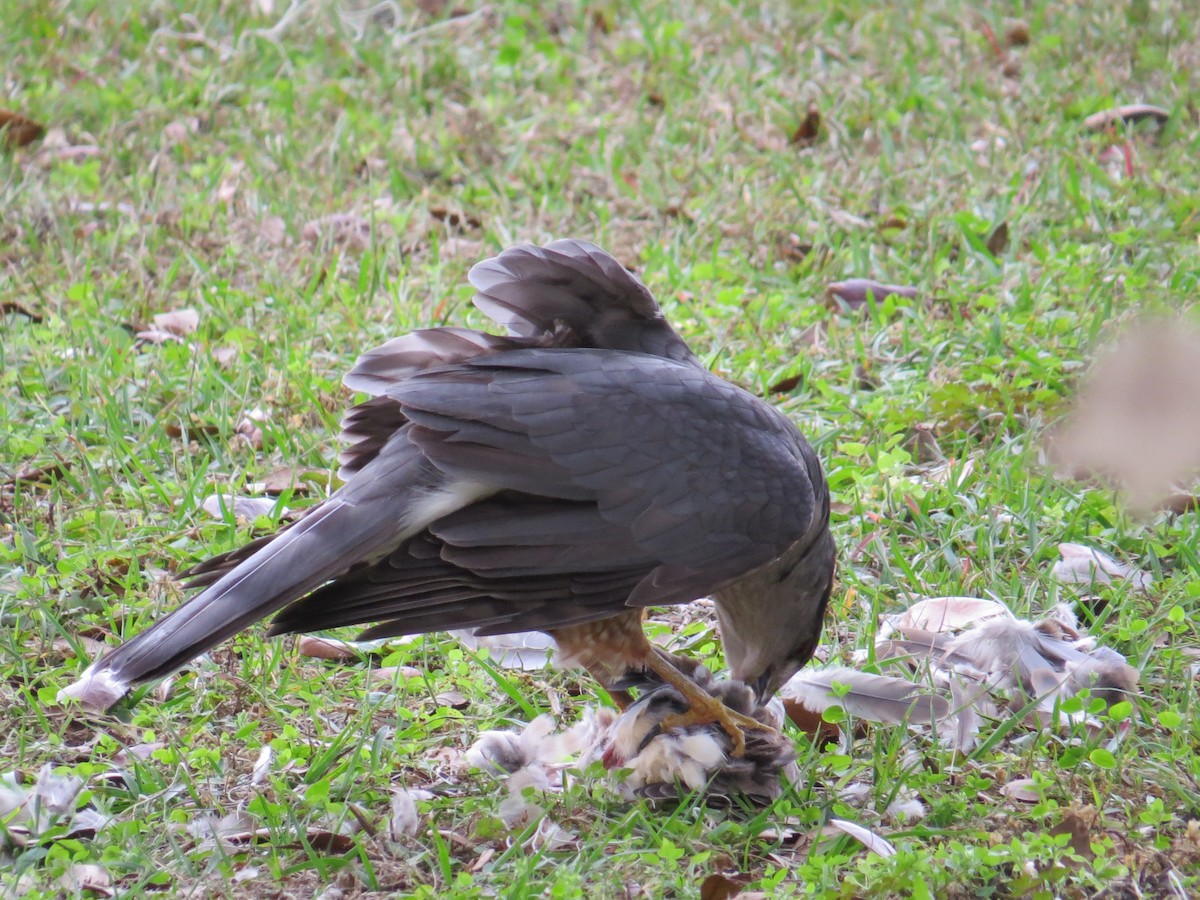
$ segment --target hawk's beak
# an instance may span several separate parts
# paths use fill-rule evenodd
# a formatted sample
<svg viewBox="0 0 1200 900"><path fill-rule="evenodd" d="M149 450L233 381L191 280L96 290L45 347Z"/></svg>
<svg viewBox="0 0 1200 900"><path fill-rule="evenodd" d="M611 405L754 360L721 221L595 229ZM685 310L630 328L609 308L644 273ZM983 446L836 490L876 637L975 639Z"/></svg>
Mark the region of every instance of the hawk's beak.
<svg viewBox="0 0 1200 900"><path fill-rule="evenodd" d="M769 668L750 685L755 695L757 704L761 706L766 702L774 691L773 678L773 669Z"/></svg>

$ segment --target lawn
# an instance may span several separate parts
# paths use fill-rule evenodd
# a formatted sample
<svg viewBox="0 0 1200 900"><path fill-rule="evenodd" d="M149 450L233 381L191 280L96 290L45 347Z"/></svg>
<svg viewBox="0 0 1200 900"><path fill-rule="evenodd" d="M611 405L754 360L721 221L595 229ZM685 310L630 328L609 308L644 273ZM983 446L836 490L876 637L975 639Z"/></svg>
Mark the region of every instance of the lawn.
<svg viewBox="0 0 1200 900"><path fill-rule="evenodd" d="M1200 560L1195 506L1134 517L1099 479L1070 479L1047 460L1046 442L1097 351L1143 312L1189 311L1200 293L1200 41L1190 4L1181 2L831 4L686 2L455 5L441 0L351 6L312 0L106 3L16 0L6 15L0 106L46 126L43 136L13 122L0 140L0 803L28 789L41 772L85 782L68 809L0 852L0 895L615 897L719 896L1182 897L1200 889ZM358 353L414 326L486 323L470 304L469 265L511 244L566 236L596 241L640 274L701 358L721 375L777 403L815 443L830 478L841 567L819 659L845 663L873 643L880 615L933 595L993 597L1031 619L1068 602L1087 629L1142 671L1135 702L1098 715L1099 726L994 722L974 753L954 753L915 728L870 726L833 745L794 731L801 778L770 808L752 811L624 800L595 766L562 792L535 797L546 818L510 828L503 818L504 787L460 761L476 734L549 713L564 724L606 699L577 671L507 671L444 634L390 644L367 658L325 662L255 628L109 717L64 710L55 699L100 645L134 634L182 598L170 576L319 498L332 484L339 412L354 399L339 383ZM1153 576L1153 585L1062 585L1052 574L1060 542L1086 543ZM665 616L651 631L721 666L713 624L702 614L689 625ZM279 504L254 521L202 510L206 496L261 493L282 486ZM859 305L830 298L829 285L859 276L916 289ZM895 845L889 857L821 828L832 818L862 823ZM393 790L415 791L416 825L393 837ZM1140 102L1169 114L1096 125L1093 114ZM213 840L212 822L225 816L262 840ZM920 814L888 813L897 796L920 798Z"/></svg>

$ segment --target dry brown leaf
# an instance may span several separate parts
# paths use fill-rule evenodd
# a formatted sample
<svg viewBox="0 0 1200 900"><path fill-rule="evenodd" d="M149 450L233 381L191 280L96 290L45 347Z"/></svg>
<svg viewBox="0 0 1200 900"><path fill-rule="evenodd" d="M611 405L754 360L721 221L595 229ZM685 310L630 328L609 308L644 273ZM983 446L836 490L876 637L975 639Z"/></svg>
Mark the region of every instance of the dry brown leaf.
<svg viewBox="0 0 1200 900"><path fill-rule="evenodd" d="M738 873L732 876L721 873L714 873L707 876L701 884L700 893L700 900L731 900L741 894L743 888L750 880L749 876Z"/></svg>
<svg viewBox="0 0 1200 900"><path fill-rule="evenodd" d="M420 669L412 666L389 666L371 670L370 675L371 680L375 682L384 682L389 683L394 682L398 676L408 679L421 677L423 673Z"/></svg>
<svg viewBox="0 0 1200 900"><path fill-rule="evenodd" d="M893 294L908 298L914 298L919 294L915 287L882 283L870 279L855 278L830 284L826 290L827 298L835 304L839 301L852 311L868 305L872 297L877 304Z"/></svg>
<svg viewBox="0 0 1200 900"><path fill-rule="evenodd" d="M104 642L86 636L78 635L72 641L65 638L58 638L53 641L52 648L65 658L74 657L79 654L76 645L81 649L84 657L89 658L95 658L108 648Z"/></svg>
<svg viewBox="0 0 1200 900"><path fill-rule="evenodd" d="M462 211L442 206L434 206L429 209L430 216L452 228L462 229L467 228L477 229L481 227L482 223L478 217Z"/></svg>
<svg viewBox="0 0 1200 900"><path fill-rule="evenodd" d="M190 439L200 435L216 435L220 433L220 427L212 423L202 420L194 415L190 415L185 423L174 419L163 426L163 430L171 438L181 438L186 434Z"/></svg>
<svg viewBox="0 0 1200 900"><path fill-rule="evenodd" d="M94 864L80 864L72 865L61 877L61 883L68 892L78 894L84 892L103 897L114 897L115 893L109 873L101 866Z"/></svg>
<svg viewBox="0 0 1200 900"><path fill-rule="evenodd" d="M358 648L352 643L347 641L310 635L304 635L297 638L297 650L301 656L312 658L343 661L360 658L361 654Z"/></svg>
<svg viewBox="0 0 1200 900"><path fill-rule="evenodd" d="M352 836L310 825L305 832L305 842L296 842L284 844L273 844L277 849L296 850L303 849L306 843L319 852L341 855L348 853L356 846ZM235 832L221 835L222 840L235 847L271 843L275 837L269 828L259 828L252 831Z"/></svg>
<svg viewBox="0 0 1200 900"><path fill-rule="evenodd" d="M252 418L244 418L238 424L235 429L234 442L244 444L255 450L261 450L263 447L264 435L262 430Z"/></svg>
<svg viewBox="0 0 1200 900"><path fill-rule="evenodd" d="M1005 41L1010 46L1025 46L1029 44L1031 39L1031 33L1029 24L1023 20L1015 19L1005 21Z"/></svg>
<svg viewBox="0 0 1200 900"><path fill-rule="evenodd" d="M29 145L43 137L46 132L45 126L15 111L0 109L0 142L8 151Z"/></svg>
<svg viewBox="0 0 1200 900"><path fill-rule="evenodd" d="M37 464L30 462L23 463L5 482L11 484L46 485L62 477L67 471L67 464L62 460L51 463L43 463Z"/></svg>
<svg viewBox="0 0 1200 900"><path fill-rule="evenodd" d="M457 710L462 710L467 708L471 704L466 696L460 692L455 690L438 693L434 699L438 706L451 708Z"/></svg>
<svg viewBox="0 0 1200 900"><path fill-rule="evenodd" d="M1009 781L999 789L1002 794L1012 799L1027 803L1037 803L1040 799L1040 795L1034 788L1034 778L1022 778Z"/></svg>
<svg viewBox="0 0 1200 900"><path fill-rule="evenodd" d="M286 226L284 220L278 216L269 216L260 223L259 234L262 239L273 246L279 246L283 244L286 238Z"/></svg>
<svg viewBox="0 0 1200 900"><path fill-rule="evenodd" d="M289 490L295 495L303 495L312 491L312 481L324 482L329 477L327 472L316 468L284 466L275 469L262 480L250 486L251 491L260 491L275 496Z"/></svg>
<svg viewBox="0 0 1200 900"><path fill-rule="evenodd" d="M1193 493L1179 492L1167 496L1156 505L1156 509L1166 511L1176 515L1180 515L1192 512L1200 512L1200 495Z"/></svg>
<svg viewBox="0 0 1200 900"><path fill-rule="evenodd" d="M813 251L813 244L803 239L794 232L779 232L774 237L774 244L775 254L778 259L791 263L801 263Z"/></svg>
<svg viewBox="0 0 1200 900"><path fill-rule="evenodd" d="M797 374L783 378L768 387L768 392L774 394L788 393L796 389L802 383L802 375L798 373Z"/></svg>
<svg viewBox="0 0 1200 900"><path fill-rule="evenodd" d="M821 116L818 106L814 101L809 103L805 117L790 136L789 141L793 146L804 147L811 146L818 138L821 126Z"/></svg>
<svg viewBox="0 0 1200 900"><path fill-rule="evenodd" d="M153 320L156 329L181 337L185 336L197 330L200 319L199 314L193 307L180 309L154 315Z"/></svg>
<svg viewBox="0 0 1200 900"><path fill-rule="evenodd" d="M1085 127L1094 130L1103 130L1115 127L1119 124L1134 124L1148 119L1160 125L1164 124L1170 117L1170 112L1160 107L1146 104L1126 104L1101 111L1088 116L1084 121Z"/></svg>
<svg viewBox="0 0 1200 900"><path fill-rule="evenodd" d="M998 257L1009 247L1009 230L1007 222L1001 222L992 232L987 238L985 243L988 250L992 255Z"/></svg>
<svg viewBox="0 0 1200 900"><path fill-rule="evenodd" d="M231 364L238 358L240 351L234 347L216 347L211 350L211 355L213 359L220 367L225 368Z"/></svg>
<svg viewBox="0 0 1200 900"><path fill-rule="evenodd" d="M35 324L41 323L44 319L43 316L32 311L17 301L13 300L0 301L0 314L14 314L23 316Z"/></svg>
<svg viewBox="0 0 1200 900"><path fill-rule="evenodd" d="M304 225L302 231L302 239L311 244L326 242L334 245L348 247L361 250L370 245L372 226L370 221L355 213L336 213L312 219Z"/></svg>
<svg viewBox="0 0 1200 900"><path fill-rule="evenodd" d="M837 725L825 721L820 713L812 710L792 698L780 696L788 718L796 727L823 746L829 743L837 743L841 733Z"/></svg>
<svg viewBox="0 0 1200 900"><path fill-rule="evenodd" d="M1090 816L1079 810L1071 809L1066 812L1061 822L1050 829L1049 834L1054 835L1070 834L1068 844L1076 855L1085 860L1092 860L1095 855L1091 846L1091 835L1096 816L1093 811Z"/></svg>

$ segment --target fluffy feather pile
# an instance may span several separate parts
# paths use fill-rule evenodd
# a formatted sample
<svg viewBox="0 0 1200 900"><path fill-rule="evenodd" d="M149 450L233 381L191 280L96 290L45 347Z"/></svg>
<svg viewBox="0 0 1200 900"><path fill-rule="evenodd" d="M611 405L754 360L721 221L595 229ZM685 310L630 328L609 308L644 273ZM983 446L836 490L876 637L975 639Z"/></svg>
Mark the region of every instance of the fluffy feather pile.
<svg viewBox="0 0 1200 900"><path fill-rule="evenodd" d="M647 692L623 712L607 709L588 709L578 724L564 731L556 731L550 717L541 716L519 730L482 732L467 753L466 760L476 767L507 777L510 793L516 795L531 786L544 791L562 789L570 773L600 760L614 776L613 783L622 795L660 800L677 798L689 792L702 792L709 804L729 804L740 800L764 806L783 791L783 779L797 776L791 742L780 731L785 716L778 701L756 708L750 689L740 682L717 678L701 664L695 664L695 671L688 673L700 686L734 710L762 721L766 729L746 731L746 751L741 758L729 757L730 739L719 726L693 726L662 731L661 724L668 716L686 711L686 703L673 688L662 686Z"/></svg>
<svg viewBox="0 0 1200 900"><path fill-rule="evenodd" d="M877 663L898 674L876 674L838 665L802 671L782 687L778 699L757 708L746 685L717 677L700 664L687 674L730 708L763 722L769 729L748 731L745 756L732 759L728 736L717 725L661 730L665 718L685 710L684 700L668 686L649 689L624 712L590 708L576 726L560 732L546 715L517 730L483 732L467 754L468 763L505 777L517 807L524 789L561 790L569 773L601 759L608 770L621 773L614 783L624 796L667 800L688 792L701 792L709 804L744 802L766 805L782 793L784 781L797 777L792 742L780 732L785 714L803 730L836 738L839 730L822 722L821 714L835 706L858 720L928 729L953 750L971 751L985 722L1025 713L1044 726L1055 720L1091 722L1085 712L1067 716L1058 710L1061 701L1085 689L1112 705L1137 689L1138 673L1120 654L1083 633L1073 613L1063 605L1038 622L1018 619L1000 602L978 598L946 597L922 600L901 614L884 616L874 654Z"/></svg>
<svg viewBox="0 0 1200 900"><path fill-rule="evenodd" d="M1006 708L1011 715L1031 708L1039 724L1051 725L1062 701L1086 690L1109 706L1135 691L1140 675L1117 651L1099 644L1095 637L1085 634L1072 610L1066 604L1055 607L1047 617L1035 622L1016 618L1006 606L998 601L966 597L941 597L922 600L899 615L885 616L875 650L876 660L902 668L907 674L923 673L948 705L948 714L936 716L945 723L938 735L954 749L970 751L985 720L998 718ZM1063 721L1090 721L1086 713L1062 714Z"/></svg>

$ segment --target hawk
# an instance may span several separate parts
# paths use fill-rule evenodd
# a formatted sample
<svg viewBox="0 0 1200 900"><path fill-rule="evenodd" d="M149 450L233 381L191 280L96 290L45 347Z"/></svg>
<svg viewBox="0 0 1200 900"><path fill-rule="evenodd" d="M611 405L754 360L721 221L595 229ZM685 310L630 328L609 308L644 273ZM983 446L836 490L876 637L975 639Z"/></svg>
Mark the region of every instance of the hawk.
<svg viewBox="0 0 1200 900"><path fill-rule="evenodd" d="M764 702L813 655L835 572L828 490L814 450L789 419L764 401L708 372L666 320L646 286L603 250L580 239L516 246L471 269L475 305L509 332L498 335L454 327L430 328L402 336L364 354L343 380L349 389L371 395L342 419L341 487L290 526L193 568L188 586L204 589L145 631L95 661L65 693L106 708L139 682L162 678L250 624L273 614L272 635L372 623L363 639L465 628L482 635L535 630L551 634L564 660L588 669L623 709L632 699L622 686L649 678L675 686L689 707L663 726L716 723L729 733L735 757L745 748L743 729L764 727L716 700L643 635L643 610L712 595L730 672Z"/></svg>

